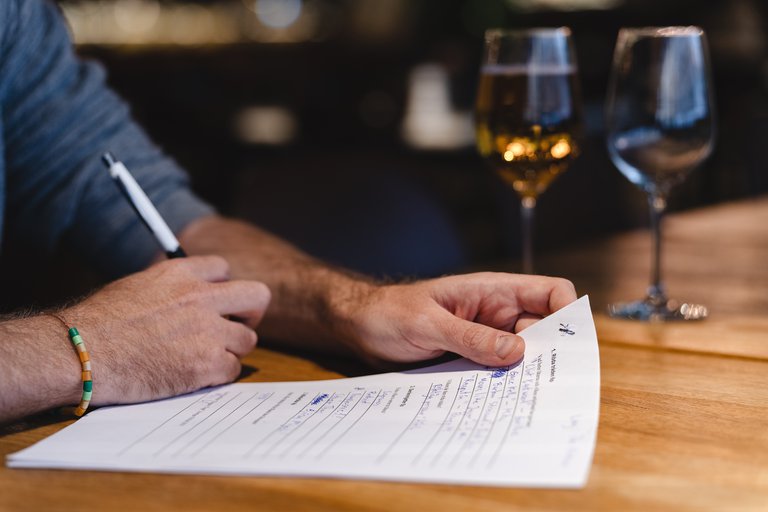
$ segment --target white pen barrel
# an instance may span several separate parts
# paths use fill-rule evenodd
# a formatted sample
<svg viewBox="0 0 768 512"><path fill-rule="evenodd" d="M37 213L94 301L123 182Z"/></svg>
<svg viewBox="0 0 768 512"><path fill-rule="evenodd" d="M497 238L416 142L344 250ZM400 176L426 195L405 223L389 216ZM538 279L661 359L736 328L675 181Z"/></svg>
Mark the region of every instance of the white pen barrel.
<svg viewBox="0 0 768 512"><path fill-rule="evenodd" d="M154 233L165 251L170 252L176 251L180 245L175 236L163 219L143 190L135 180L123 163L119 161L110 166L109 171L112 177L121 181L127 192L132 198L135 206L138 212Z"/></svg>

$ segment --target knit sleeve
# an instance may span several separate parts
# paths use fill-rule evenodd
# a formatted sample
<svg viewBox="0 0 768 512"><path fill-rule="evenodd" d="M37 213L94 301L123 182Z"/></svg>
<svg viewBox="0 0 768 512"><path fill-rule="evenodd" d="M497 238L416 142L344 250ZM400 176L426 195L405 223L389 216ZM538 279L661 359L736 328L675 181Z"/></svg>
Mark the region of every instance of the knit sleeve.
<svg viewBox="0 0 768 512"><path fill-rule="evenodd" d="M76 250L93 266L112 276L132 272L145 267L159 250L157 243L138 219L109 176L99 157L109 150L125 163L173 230L177 232L196 218L213 213L212 208L194 196L189 187L187 175L153 143L131 117L127 105L105 85L105 72L98 64L82 60L74 54L65 24L56 6L44 0L5 0L14 5L9 9L3 36L0 69L7 201L6 226L9 234L41 250L50 251L60 245Z"/></svg>

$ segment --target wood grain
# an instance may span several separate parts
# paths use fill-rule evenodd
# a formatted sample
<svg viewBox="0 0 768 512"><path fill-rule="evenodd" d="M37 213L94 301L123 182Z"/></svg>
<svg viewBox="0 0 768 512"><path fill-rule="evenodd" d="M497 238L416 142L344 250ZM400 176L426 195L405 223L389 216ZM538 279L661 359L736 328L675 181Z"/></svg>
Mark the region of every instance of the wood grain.
<svg viewBox="0 0 768 512"><path fill-rule="evenodd" d="M691 324L650 325L609 319L601 313L609 301L640 296L644 290L649 246L646 232L630 233L542 259L542 266L572 278L580 290L590 294L596 317L600 345L602 394L599 431L593 468L587 487L582 490L515 489L315 479L189 476L37 470L0 470L0 510L112 510L173 511L310 510L315 511L468 510L666 510L675 511L768 510L768 264L768 198L676 215L669 219L666 263L670 290L707 303L714 312L709 320ZM252 370L245 381L324 379L359 373L364 370L353 361L288 354L259 347L245 361ZM71 423L50 413L3 428L0 434L0 456L21 449Z"/></svg>

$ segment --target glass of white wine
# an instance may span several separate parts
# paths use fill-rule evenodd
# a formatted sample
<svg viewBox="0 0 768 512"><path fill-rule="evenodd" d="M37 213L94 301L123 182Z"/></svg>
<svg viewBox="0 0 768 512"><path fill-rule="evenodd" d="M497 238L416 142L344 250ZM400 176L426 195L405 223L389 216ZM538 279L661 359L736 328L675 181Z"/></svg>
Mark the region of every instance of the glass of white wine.
<svg viewBox="0 0 768 512"><path fill-rule="evenodd" d="M704 31L697 27L622 28L618 36L609 86L606 110L608 151L613 162L624 176L647 193L650 210L653 247L651 282L645 298L634 302L613 304L608 308L611 316L640 320L695 320L705 318L708 313L706 306L668 299L661 277L661 226L670 190L710 155L713 147L715 127L708 51Z"/></svg>
<svg viewBox="0 0 768 512"><path fill-rule="evenodd" d="M577 83L577 66L569 28L561 27L520 30L486 30L483 64L480 73L475 115L477 145L479 152L496 172L517 192L521 199L523 262L522 269L524 273L533 273L533 253L532 232L533 216L538 197L560 173L564 172L579 152L582 112Z"/></svg>

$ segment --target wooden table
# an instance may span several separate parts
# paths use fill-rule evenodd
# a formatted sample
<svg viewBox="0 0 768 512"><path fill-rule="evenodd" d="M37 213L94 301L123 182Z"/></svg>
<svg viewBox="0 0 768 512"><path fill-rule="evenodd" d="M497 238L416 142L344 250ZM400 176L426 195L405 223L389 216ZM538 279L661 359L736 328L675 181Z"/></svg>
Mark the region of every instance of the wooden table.
<svg viewBox="0 0 768 512"><path fill-rule="evenodd" d="M638 297L646 289L650 246L647 232L635 232L540 259L541 270L573 279L581 293L590 293L599 334L602 378L600 424L593 468L587 487L582 490L534 490L310 479L188 476L36 470L0 470L0 510L174 510L197 511L262 510L528 510L768 510L768 198L725 205L672 216L668 223L665 267L670 291L688 300L704 302L711 307L711 318L701 323L655 325L612 320L602 314L608 301ZM349 362L302 357L259 348L245 362L257 369L247 381L332 378L341 375L330 368L360 371ZM53 415L44 415L0 430L0 456L23 448L71 423Z"/></svg>

